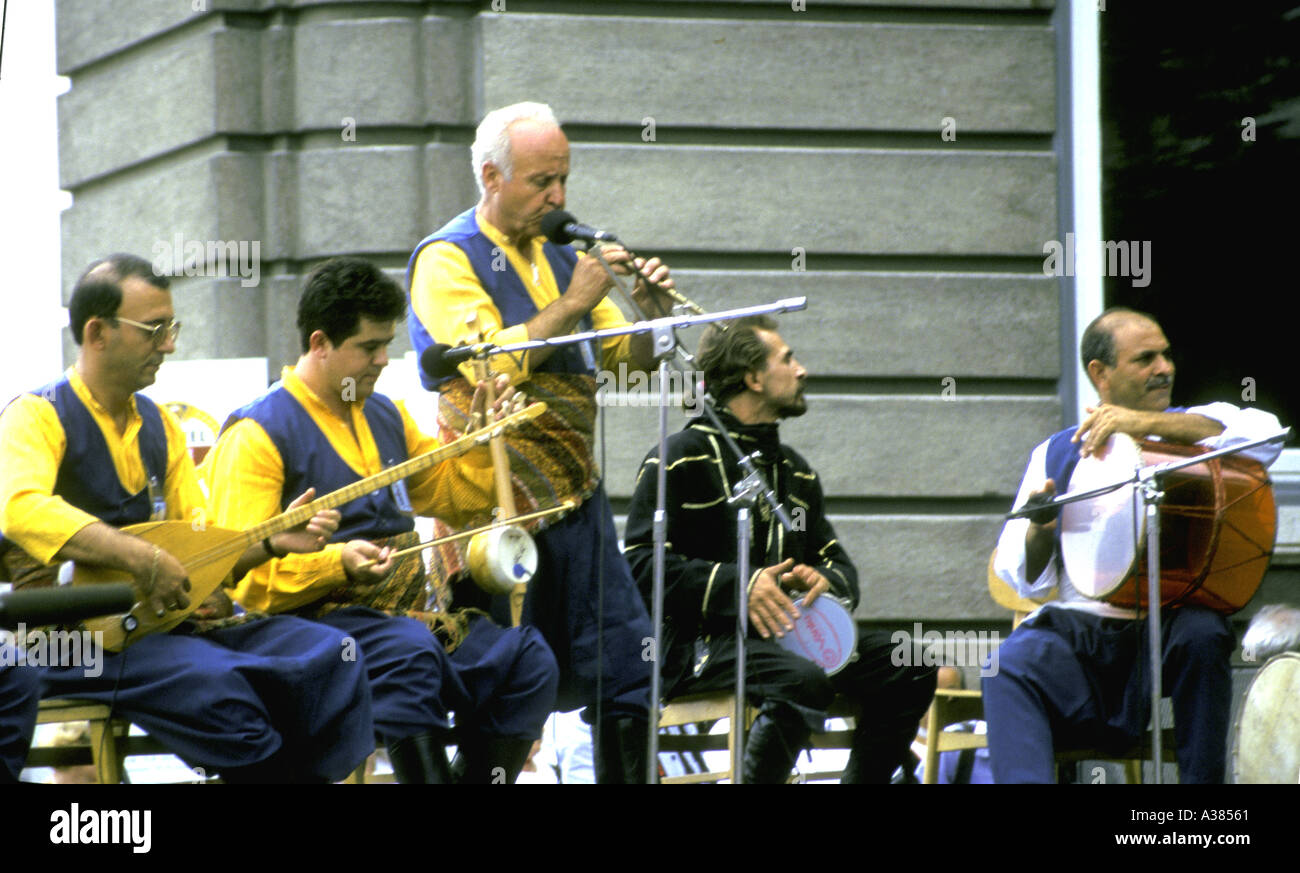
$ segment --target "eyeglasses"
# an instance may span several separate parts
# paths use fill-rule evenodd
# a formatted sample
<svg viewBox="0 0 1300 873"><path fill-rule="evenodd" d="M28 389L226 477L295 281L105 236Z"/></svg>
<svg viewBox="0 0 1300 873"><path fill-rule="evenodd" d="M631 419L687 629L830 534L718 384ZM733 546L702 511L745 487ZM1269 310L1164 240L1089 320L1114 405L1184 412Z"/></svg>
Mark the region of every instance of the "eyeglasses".
<svg viewBox="0 0 1300 873"><path fill-rule="evenodd" d="M114 316L114 319L145 331L154 345L159 347L169 340L176 341L182 326L180 321L175 319L165 323L149 324L139 322L119 316Z"/></svg>

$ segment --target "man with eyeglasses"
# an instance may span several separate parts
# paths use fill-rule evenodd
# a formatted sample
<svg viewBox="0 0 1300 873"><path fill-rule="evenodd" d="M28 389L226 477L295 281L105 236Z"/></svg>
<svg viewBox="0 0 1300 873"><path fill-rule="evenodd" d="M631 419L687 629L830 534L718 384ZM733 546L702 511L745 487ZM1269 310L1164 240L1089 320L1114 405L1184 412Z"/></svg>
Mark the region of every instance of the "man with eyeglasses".
<svg viewBox="0 0 1300 873"><path fill-rule="evenodd" d="M69 308L72 334L80 349L76 363L58 381L12 400L0 417L0 524L4 569L16 586L49 584L48 565L67 560L129 573L148 608L158 613L191 607L185 558L118 528L151 520L183 520L201 530L208 512L180 426L172 415L136 391L152 384L178 333L167 277L154 275L149 262L131 255L114 255L92 264L75 286ZM342 632L294 617L237 616L220 589L200 607L205 620L188 622L178 633L144 635L122 653L107 653L95 663L42 666L45 695L103 701L152 734L191 765L219 772L227 782L316 782L341 780L374 749L370 700L364 664ZM236 578L276 553L318 551L338 526L338 512L317 513L305 526L270 537L247 549L234 568Z"/></svg>

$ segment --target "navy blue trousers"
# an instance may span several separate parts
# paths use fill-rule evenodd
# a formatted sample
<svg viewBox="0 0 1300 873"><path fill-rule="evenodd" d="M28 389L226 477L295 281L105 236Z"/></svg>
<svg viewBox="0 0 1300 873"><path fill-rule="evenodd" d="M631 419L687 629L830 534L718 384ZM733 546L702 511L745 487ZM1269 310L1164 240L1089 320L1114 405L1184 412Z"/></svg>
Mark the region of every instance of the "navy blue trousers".
<svg viewBox="0 0 1300 873"><path fill-rule="evenodd" d="M534 740L540 738L546 719L554 709L560 673L556 660L541 633L533 627L503 628L485 616L473 620L467 638L448 656L453 670L448 701L456 714L458 732L475 732L483 735Z"/></svg>
<svg viewBox="0 0 1300 873"><path fill-rule="evenodd" d="M997 649L997 672L983 680L983 695L991 762L996 783L1055 783L1054 749L1087 748L1115 751L1137 744L1149 726L1151 689L1146 621L1106 619L1076 610L1048 607L1023 624ZM1223 616L1193 606L1162 611L1163 669L1161 686L1173 704L1180 783L1220 784L1224 780L1231 697L1229 656L1235 640Z"/></svg>
<svg viewBox="0 0 1300 873"><path fill-rule="evenodd" d="M34 729L42 689L42 668L25 664L21 653L6 645L5 660L14 662L12 666L0 667L0 784L17 781L26 757Z"/></svg>
<svg viewBox="0 0 1300 873"><path fill-rule="evenodd" d="M538 632L529 628L502 629L485 617L473 620L467 637L451 656L425 624L409 617L395 617L365 607L352 607L328 613L317 619L351 637L363 652L370 683L376 734L384 744L450 727L449 711L455 711L458 729L493 735L536 739L554 703L558 672L553 656Z"/></svg>
<svg viewBox="0 0 1300 873"><path fill-rule="evenodd" d="M46 667L46 696L78 698L113 704L114 710L142 727L190 765L221 772L228 781L338 781L345 777L374 750L370 697L362 656L349 659L349 646L341 631L290 616L276 616L199 635L157 634L146 637L120 653L105 653L100 676L87 676L85 667Z"/></svg>
<svg viewBox="0 0 1300 873"><path fill-rule="evenodd" d="M648 719L649 707L651 629L648 614L619 545L610 506L602 484L582 506L535 537L539 560L538 570L529 584L521 621L540 630L559 664L560 678L557 707L564 712L586 705L585 721L593 722L598 699L605 718L628 716ZM598 594L603 563L603 598Z"/></svg>

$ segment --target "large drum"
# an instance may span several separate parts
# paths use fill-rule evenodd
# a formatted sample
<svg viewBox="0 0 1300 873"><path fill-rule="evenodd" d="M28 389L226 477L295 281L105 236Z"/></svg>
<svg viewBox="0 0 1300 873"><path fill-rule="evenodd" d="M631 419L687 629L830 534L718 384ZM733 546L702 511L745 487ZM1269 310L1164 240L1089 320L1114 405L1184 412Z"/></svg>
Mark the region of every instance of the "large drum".
<svg viewBox="0 0 1300 873"><path fill-rule="evenodd" d="M794 624L794 630L777 639L779 646L816 662L828 675L833 675L843 669L855 656L857 645L857 628L848 605L841 600L824 593L816 598L810 607L805 607L802 596L795 600L794 605L800 612L800 617Z"/></svg>
<svg viewBox="0 0 1300 873"><path fill-rule="evenodd" d="M1300 784L1300 653L1288 652L1272 658L1258 672L1249 686L1235 729L1233 775L1236 783Z"/></svg>
<svg viewBox="0 0 1300 873"><path fill-rule="evenodd" d="M1245 607L1259 586L1271 556L1276 534L1276 510L1268 474L1258 461L1228 455L1178 470L1163 477L1165 497L1160 505L1160 549L1161 599L1164 606L1195 604L1227 614ZM1062 506L1060 520L1062 556L1071 581L1083 595L1126 608L1145 606L1147 597L1145 508L1131 484L1099 497ZM1136 443L1125 434L1114 434L1103 460L1093 456L1079 460L1068 486L1071 492L1087 491L1131 478L1136 467L1182 460L1204 452L1203 448L1155 442Z"/></svg>

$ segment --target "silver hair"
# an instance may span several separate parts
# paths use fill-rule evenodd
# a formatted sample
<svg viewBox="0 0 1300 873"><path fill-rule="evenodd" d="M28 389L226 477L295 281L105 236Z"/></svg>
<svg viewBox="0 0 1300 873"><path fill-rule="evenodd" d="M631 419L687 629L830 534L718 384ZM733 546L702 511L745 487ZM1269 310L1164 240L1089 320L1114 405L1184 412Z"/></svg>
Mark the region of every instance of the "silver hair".
<svg viewBox="0 0 1300 873"><path fill-rule="evenodd" d="M524 120L530 120L543 124L559 127L559 123L550 107L545 104L533 102L521 102L493 110L485 116L477 128L475 139L471 148L472 166L475 180L481 195L485 193L482 177L483 168L488 163L495 165L507 179L512 178L513 170L508 129L513 123Z"/></svg>
<svg viewBox="0 0 1300 873"><path fill-rule="evenodd" d="M1285 604L1274 604L1263 607L1253 618L1243 638L1243 650L1254 660L1263 660L1285 651L1300 651L1300 609Z"/></svg>

